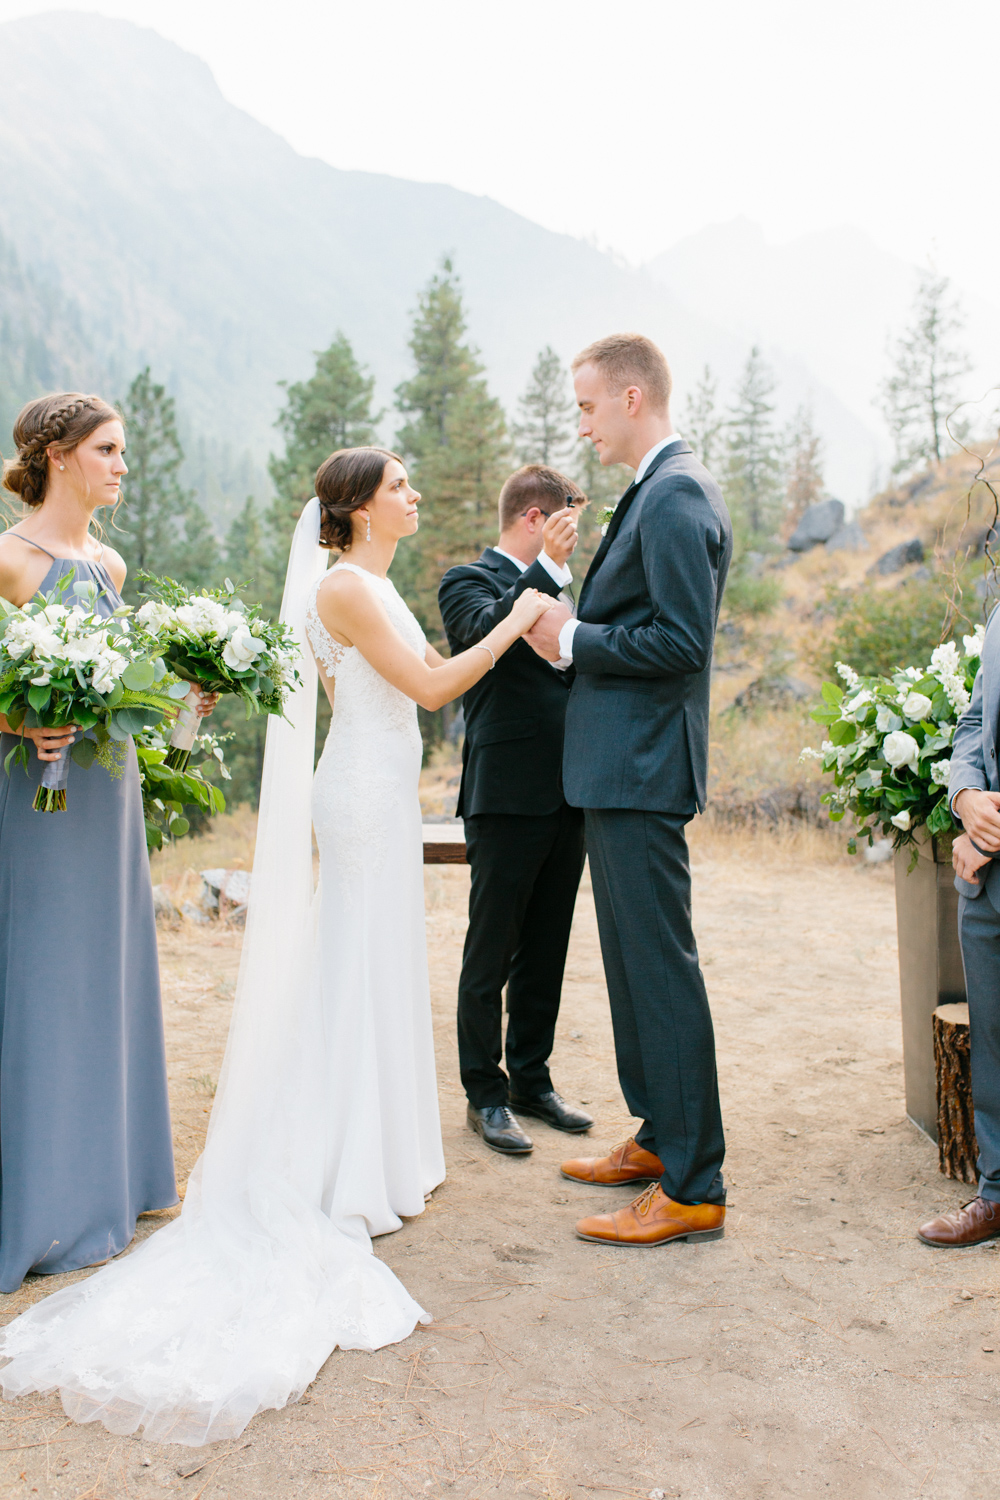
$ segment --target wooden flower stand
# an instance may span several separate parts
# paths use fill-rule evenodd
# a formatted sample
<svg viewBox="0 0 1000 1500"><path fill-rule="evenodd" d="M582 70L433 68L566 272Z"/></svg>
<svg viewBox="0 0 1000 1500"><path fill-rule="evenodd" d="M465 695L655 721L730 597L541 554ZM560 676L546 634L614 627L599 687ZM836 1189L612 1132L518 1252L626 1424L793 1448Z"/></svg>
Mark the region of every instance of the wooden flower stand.
<svg viewBox="0 0 1000 1500"><path fill-rule="evenodd" d="M950 1003L937 1007L933 1013L933 1039L937 1094L938 1147L940 1170L946 1177L972 1185L979 1181L976 1166L978 1155L971 1090L968 1004Z"/></svg>
<svg viewBox="0 0 1000 1500"><path fill-rule="evenodd" d="M918 859L915 868L908 872L913 847L905 847L894 855L906 1108L909 1118L933 1140L937 1141L939 1116L933 1016L937 1007L965 1002L965 988L957 922L958 900L951 863L951 838L931 838L922 830L918 837Z"/></svg>

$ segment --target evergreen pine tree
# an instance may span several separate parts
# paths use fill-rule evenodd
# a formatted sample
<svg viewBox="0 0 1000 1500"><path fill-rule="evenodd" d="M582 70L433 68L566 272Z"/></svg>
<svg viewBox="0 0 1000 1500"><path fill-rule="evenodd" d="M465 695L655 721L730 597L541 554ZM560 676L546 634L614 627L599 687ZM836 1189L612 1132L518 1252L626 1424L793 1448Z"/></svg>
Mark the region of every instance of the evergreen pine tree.
<svg viewBox="0 0 1000 1500"><path fill-rule="evenodd" d="M335 450L376 443L376 426L382 414L371 411L375 380L357 363L350 341L340 331L327 350L317 353L315 371L308 380L285 386L288 398L276 424L286 442L284 455L270 457L269 470L277 494L267 518L279 551L285 546L304 503L314 494L314 477L319 465Z"/></svg>
<svg viewBox="0 0 1000 1500"><path fill-rule="evenodd" d="M929 269L922 273L914 303L911 326L896 341L893 370L882 386L880 405L893 436L897 454L893 472L899 475L924 465L938 464L949 446L945 422L959 402L959 381L971 368L970 359L955 339L964 323L957 301L949 298L950 279Z"/></svg>
<svg viewBox="0 0 1000 1500"><path fill-rule="evenodd" d="M121 406L126 430L128 476L123 485L124 501L108 528L109 540L122 554L130 571L125 593L133 600L137 597L137 575L140 569L173 578L193 588L214 583L218 564L218 547L210 525L193 495L181 486L177 475L184 457L177 431L173 399L166 395L164 387L154 383L148 366L135 377Z"/></svg>
<svg viewBox="0 0 1000 1500"><path fill-rule="evenodd" d="M709 365L706 363L697 384L687 398L681 422L681 433L701 462L711 471L722 455L724 419L717 403L718 385Z"/></svg>
<svg viewBox="0 0 1000 1500"><path fill-rule="evenodd" d="M558 467L572 447L575 405L569 400L567 373L557 354L549 345L538 354L526 391L519 400L519 418L513 428L517 457L522 464L538 463Z"/></svg>
<svg viewBox="0 0 1000 1500"><path fill-rule="evenodd" d="M782 470L780 446L773 424L774 405L771 399L775 386L774 378L756 344L748 356L727 421L727 460L725 478L726 497L736 525L745 530L750 546L768 542L777 531L782 504Z"/></svg>
<svg viewBox="0 0 1000 1500"><path fill-rule="evenodd" d="M466 325L459 280L447 258L419 298L410 344L416 367L414 374L397 388L397 407L407 419L397 435L397 446L407 463L411 482L422 495L419 536L400 546L392 574L431 638L443 640L436 598L441 575L453 564L474 558L495 536L497 497L509 464L509 446L503 410L489 393L477 352L465 341Z"/></svg>
<svg viewBox="0 0 1000 1500"><path fill-rule="evenodd" d="M813 425L812 410L807 406L800 406L789 427L786 443L787 460L785 495L785 509L786 527L793 529L805 510L822 499L825 489L822 465L823 442Z"/></svg>

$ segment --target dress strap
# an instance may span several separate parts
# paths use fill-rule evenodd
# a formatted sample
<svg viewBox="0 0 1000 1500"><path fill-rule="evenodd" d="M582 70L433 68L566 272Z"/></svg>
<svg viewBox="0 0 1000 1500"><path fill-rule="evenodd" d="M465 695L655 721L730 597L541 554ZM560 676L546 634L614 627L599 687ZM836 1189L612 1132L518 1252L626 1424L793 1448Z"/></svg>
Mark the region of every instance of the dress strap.
<svg viewBox="0 0 1000 1500"><path fill-rule="evenodd" d="M339 569L343 569L348 570L377 582L383 582L388 581L379 577L370 571L349 562L343 561L339 561L328 572L332 573Z"/></svg>
<svg viewBox="0 0 1000 1500"><path fill-rule="evenodd" d="M47 549L20 533L11 530L5 534L11 535L42 551L54 561L61 561L55 555L50 553Z"/></svg>

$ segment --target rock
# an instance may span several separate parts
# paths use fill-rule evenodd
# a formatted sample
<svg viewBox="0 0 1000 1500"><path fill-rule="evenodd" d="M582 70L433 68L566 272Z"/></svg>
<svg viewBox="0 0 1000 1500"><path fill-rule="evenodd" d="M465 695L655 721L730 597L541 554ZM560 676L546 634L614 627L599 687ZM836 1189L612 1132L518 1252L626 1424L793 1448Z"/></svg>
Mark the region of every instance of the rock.
<svg viewBox="0 0 1000 1500"><path fill-rule="evenodd" d="M893 858L893 847L890 839L882 838L876 840L872 845L864 847L863 857L866 864L877 864L887 862Z"/></svg>
<svg viewBox="0 0 1000 1500"><path fill-rule="evenodd" d="M869 574L876 574L880 576L887 576L899 571L911 564L924 562L925 554L923 545L919 538L914 538L890 549L881 556L869 570Z"/></svg>
<svg viewBox="0 0 1000 1500"><path fill-rule="evenodd" d="M855 521L846 524L838 529L830 538L826 544L828 551L844 550L853 551L860 551L867 550L868 543L860 524Z"/></svg>
<svg viewBox="0 0 1000 1500"><path fill-rule="evenodd" d="M181 915L197 925L207 925L211 920L204 910L190 902L185 902L181 908Z"/></svg>
<svg viewBox="0 0 1000 1500"><path fill-rule="evenodd" d="M841 500L829 499L810 506L804 513L787 544L787 548L793 552L805 552L817 545L827 543L844 524L845 508Z"/></svg>
<svg viewBox="0 0 1000 1500"><path fill-rule="evenodd" d="M760 706L776 707L803 700L812 696L808 686L795 679L784 676L762 677L754 680L736 696L732 706L737 709L744 710Z"/></svg>
<svg viewBox="0 0 1000 1500"><path fill-rule="evenodd" d="M245 927L248 905L244 904L232 909L227 916L227 922L232 926L240 928Z"/></svg>
<svg viewBox="0 0 1000 1500"><path fill-rule="evenodd" d="M925 565L919 565L907 579L903 581L903 586L909 583L929 581L933 576L932 571Z"/></svg>
<svg viewBox="0 0 1000 1500"><path fill-rule="evenodd" d="M234 907L246 907L250 893L250 873L242 869L215 868L201 871L202 887L200 902L202 909L211 914L219 914Z"/></svg>
<svg viewBox="0 0 1000 1500"><path fill-rule="evenodd" d="M153 892L154 910L155 918L157 922L167 926L177 926L181 919L181 913L162 885L155 885L151 888Z"/></svg>

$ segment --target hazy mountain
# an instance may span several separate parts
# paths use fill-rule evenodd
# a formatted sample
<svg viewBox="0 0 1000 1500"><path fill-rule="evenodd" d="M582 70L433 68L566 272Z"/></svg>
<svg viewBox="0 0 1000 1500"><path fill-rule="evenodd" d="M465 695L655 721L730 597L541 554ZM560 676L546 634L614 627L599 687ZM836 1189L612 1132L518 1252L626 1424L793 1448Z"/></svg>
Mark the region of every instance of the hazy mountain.
<svg viewBox="0 0 1000 1500"><path fill-rule="evenodd" d="M146 362L177 398L183 426L199 447L210 491L211 452L249 453L251 473L274 444L273 420L282 398L277 381L302 378L311 368L311 355L341 327L376 374L383 404L408 369L406 342L416 294L448 251L464 279L472 336L482 349L492 385L509 406L523 387L537 350L549 342L566 358L594 337L622 327L645 330L669 352L681 397L707 360L728 380L746 357L746 335L725 330L713 310L675 296L648 273L629 270L582 241L549 232L490 200L452 189L334 168L299 155L281 138L224 100L205 64L147 29L93 15L62 11L0 25L5 87L0 92L0 230L50 301L42 319L75 319L72 339L42 331L65 355L61 370L89 364L119 385ZM831 484L849 500L867 490L872 439L864 421L795 358L778 353L786 411L810 388L829 443ZM31 374L45 387L68 377L53 375Z"/></svg>
<svg viewBox="0 0 1000 1500"><path fill-rule="evenodd" d="M743 217L710 227L682 240L648 265L649 274L693 309L711 318L740 340L758 340L774 355L798 358L867 426L878 433L882 452L890 453L889 438L873 400L887 371L887 340L908 322L919 269L882 249L862 231L848 227L803 236L781 245L768 245L760 227ZM1000 311L976 296L958 291L967 322L963 340L977 366L965 384L970 398L977 398L1000 377Z"/></svg>

